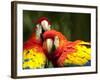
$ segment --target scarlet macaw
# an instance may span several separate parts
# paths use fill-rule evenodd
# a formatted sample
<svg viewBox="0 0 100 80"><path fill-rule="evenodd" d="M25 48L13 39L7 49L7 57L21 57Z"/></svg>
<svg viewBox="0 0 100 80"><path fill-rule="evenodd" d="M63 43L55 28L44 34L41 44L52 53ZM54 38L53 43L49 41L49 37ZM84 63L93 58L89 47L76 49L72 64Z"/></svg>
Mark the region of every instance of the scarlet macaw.
<svg viewBox="0 0 100 80"><path fill-rule="evenodd" d="M35 32L33 32L30 38L25 42L24 41L23 50L23 67L22 65L23 69L31 69L40 68L44 68L46 63L47 58L46 58L44 50L42 45L43 41L41 37L41 36L43 32L43 29L45 31L50 30L50 24L47 18L44 17L40 18L37 22L37 24L35 28Z"/></svg>
<svg viewBox="0 0 100 80"><path fill-rule="evenodd" d="M46 46L47 44L47 52L51 52L52 53L48 55L54 66L54 67L58 67L71 66L82 66L87 64L91 59L91 55L90 52L91 54L90 44L89 42L85 42L80 40L77 40L73 42L67 40L64 35L59 32L55 30L48 30L50 31L46 31L43 35L44 39L47 43ZM52 46L55 45L55 47L52 51ZM50 41L47 41L48 38Z"/></svg>

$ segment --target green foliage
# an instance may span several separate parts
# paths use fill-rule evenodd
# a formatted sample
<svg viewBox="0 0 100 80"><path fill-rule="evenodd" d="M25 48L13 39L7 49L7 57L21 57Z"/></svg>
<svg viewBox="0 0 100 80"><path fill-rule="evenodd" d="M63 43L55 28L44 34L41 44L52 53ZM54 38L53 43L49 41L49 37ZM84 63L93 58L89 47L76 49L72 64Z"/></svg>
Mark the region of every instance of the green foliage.
<svg viewBox="0 0 100 80"><path fill-rule="evenodd" d="M72 40L72 41L80 39L80 40L89 41L90 41L90 35L91 37L90 33L90 31L91 33L90 28L91 30L90 25L91 27L90 22L90 14L84 13L73 13L57 12L53 12L37 11L28 11L24 10L23 13L23 40L26 41L31 34L32 32L32 28L35 27L36 23L37 20L42 17L47 17L52 24L52 26L51 24L52 29L56 29L56 30L61 32L61 33L65 35L68 40Z"/></svg>

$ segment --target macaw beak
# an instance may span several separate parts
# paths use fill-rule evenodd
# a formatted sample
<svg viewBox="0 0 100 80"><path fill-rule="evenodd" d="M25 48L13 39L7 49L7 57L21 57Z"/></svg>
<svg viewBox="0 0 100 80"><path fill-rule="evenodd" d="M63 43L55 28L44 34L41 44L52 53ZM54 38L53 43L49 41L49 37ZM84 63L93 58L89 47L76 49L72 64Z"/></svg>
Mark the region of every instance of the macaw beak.
<svg viewBox="0 0 100 80"><path fill-rule="evenodd" d="M41 25L43 28L43 30L48 31L46 30L50 30L50 26L52 26L47 22L49 21L44 20L42 22L41 20Z"/></svg>
<svg viewBox="0 0 100 80"><path fill-rule="evenodd" d="M48 53L52 53L51 52L59 47L59 41L60 43L58 36L55 36L54 39L54 41L51 39L50 38L46 39L46 48Z"/></svg>
<svg viewBox="0 0 100 80"><path fill-rule="evenodd" d="M46 39L46 44L47 52L50 53L51 53L53 45L53 40L51 39Z"/></svg>

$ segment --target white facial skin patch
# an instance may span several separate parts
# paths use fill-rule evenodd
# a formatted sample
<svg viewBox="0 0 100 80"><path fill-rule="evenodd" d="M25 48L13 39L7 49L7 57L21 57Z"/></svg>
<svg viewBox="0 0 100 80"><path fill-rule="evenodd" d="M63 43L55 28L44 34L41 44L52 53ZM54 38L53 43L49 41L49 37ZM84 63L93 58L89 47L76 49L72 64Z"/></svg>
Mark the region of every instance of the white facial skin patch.
<svg viewBox="0 0 100 80"><path fill-rule="evenodd" d="M56 48L56 50L59 46L59 37L57 36L55 36L54 40L54 44Z"/></svg>
<svg viewBox="0 0 100 80"><path fill-rule="evenodd" d="M36 30L36 38L39 39L40 39L40 35L42 34L42 29L41 25L37 24L36 27L37 27Z"/></svg>

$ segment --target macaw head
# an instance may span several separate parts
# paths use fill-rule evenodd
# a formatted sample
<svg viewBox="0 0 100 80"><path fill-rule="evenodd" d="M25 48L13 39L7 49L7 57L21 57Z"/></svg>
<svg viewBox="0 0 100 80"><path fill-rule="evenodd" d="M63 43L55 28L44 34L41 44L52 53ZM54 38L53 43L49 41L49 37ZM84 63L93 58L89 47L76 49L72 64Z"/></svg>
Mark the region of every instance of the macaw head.
<svg viewBox="0 0 100 80"><path fill-rule="evenodd" d="M49 18L43 17L39 19L38 18L37 24L40 25L41 25L42 29L45 31L50 30L51 23L50 22L48 19Z"/></svg>
<svg viewBox="0 0 100 80"><path fill-rule="evenodd" d="M42 34L46 31L50 30L51 23L49 21L46 17L41 17L43 18L38 19L35 29L37 39L41 38Z"/></svg>
<svg viewBox="0 0 100 80"><path fill-rule="evenodd" d="M58 48L65 44L67 41L65 37L59 32L55 30L50 30L45 32L44 32L43 36L45 43L47 52L51 52L53 48L54 51Z"/></svg>

